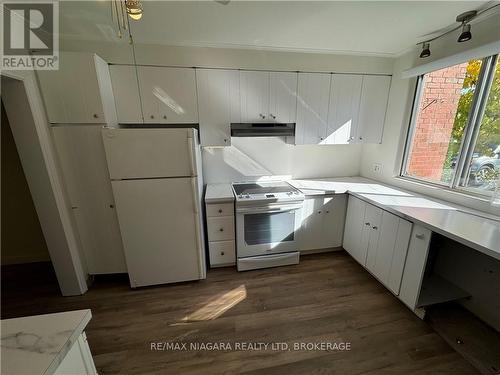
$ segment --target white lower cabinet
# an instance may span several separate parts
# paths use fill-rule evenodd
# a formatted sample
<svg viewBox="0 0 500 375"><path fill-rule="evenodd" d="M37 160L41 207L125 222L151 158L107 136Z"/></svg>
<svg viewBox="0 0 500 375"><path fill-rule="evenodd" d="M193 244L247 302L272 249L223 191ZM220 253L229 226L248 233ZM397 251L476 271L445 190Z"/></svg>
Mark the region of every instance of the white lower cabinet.
<svg viewBox="0 0 500 375"><path fill-rule="evenodd" d="M365 267L382 283L396 295L400 294L400 287L403 276L412 227L412 223L350 195L348 204L347 215L343 246L359 263Z"/></svg>
<svg viewBox="0 0 500 375"><path fill-rule="evenodd" d="M417 309L419 296L424 278L425 268L428 256L432 232L428 229L414 224L411 235L400 289L399 298L412 310Z"/></svg>
<svg viewBox="0 0 500 375"><path fill-rule="evenodd" d="M236 258L235 241L235 235L234 202L229 202L206 203L207 231L210 265L212 267L230 266L235 265Z"/></svg>
<svg viewBox="0 0 500 375"><path fill-rule="evenodd" d="M344 228L347 199L346 195L325 196L309 197L305 199L302 211L302 223L299 235L299 242L300 250L310 250L337 247L342 246L342 236Z"/></svg>
<svg viewBox="0 0 500 375"><path fill-rule="evenodd" d="M411 233L412 223L400 218L386 211L382 211L380 227L372 232L378 232L378 237L376 243L370 242L367 256L366 267L373 275L396 295L400 294L399 293L407 251Z"/></svg>
<svg viewBox="0 0 500 375"><path fill-rule="evenodd" d="M78 338L57 368L54 373L56 375L77 374L82 375L98 374L90 351L90 350L85 333L84 331Z"/></svg>

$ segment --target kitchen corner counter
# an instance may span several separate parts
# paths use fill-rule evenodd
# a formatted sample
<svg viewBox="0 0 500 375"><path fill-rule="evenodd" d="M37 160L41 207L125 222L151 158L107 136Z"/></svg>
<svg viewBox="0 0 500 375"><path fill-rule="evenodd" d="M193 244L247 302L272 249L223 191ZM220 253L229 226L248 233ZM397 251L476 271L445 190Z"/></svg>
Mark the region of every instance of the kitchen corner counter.
<svg viewBox="0 0 500 375"><path fill-rule="evenodd" d="M53 374L81 335L91 318L91 311L87 309L60 313L32 316L1 320L1 352L2 374Z"/></svg>
<svg viewBox="0 0 500 375"><path fill-rule="evenodd" d="M293 180L289 181L292 185L300 190L307 196L312 196L334 194L350 194L412 222L422 225L437 233L441 234L500 261L500 221L494 220L490 215L455 205L444 201L428 198L420 195L381 184L369 179L358 177L347 177L345 178L329 178L313 180Z"/></svg>
<svg viewBox="0 0 500 375"><path fill-rule="evenodd" d="M233 202L235 199L231 185L232 184L208 184L206 189L205 196L205 203L214 203Z"/></svg>

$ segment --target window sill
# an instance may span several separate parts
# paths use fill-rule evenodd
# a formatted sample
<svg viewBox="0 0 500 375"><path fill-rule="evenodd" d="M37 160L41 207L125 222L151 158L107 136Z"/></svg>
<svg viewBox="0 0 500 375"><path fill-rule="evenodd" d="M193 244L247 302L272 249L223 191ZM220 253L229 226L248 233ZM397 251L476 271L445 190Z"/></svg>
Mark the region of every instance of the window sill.
<svg viewBox="0 0 500 375"><path fill-rule="evenodd" d="M489 204L491 200L491 196L482 195L473 193L458 189L454 189L447 186L441 185L436 183L428 182L417 179L411 177L403 176L394 176L394 178L402 182L416 186L424 188L436 190L445 191L451 195L459 198L463 198L472 199L478 202L485 204Z"/></svg>

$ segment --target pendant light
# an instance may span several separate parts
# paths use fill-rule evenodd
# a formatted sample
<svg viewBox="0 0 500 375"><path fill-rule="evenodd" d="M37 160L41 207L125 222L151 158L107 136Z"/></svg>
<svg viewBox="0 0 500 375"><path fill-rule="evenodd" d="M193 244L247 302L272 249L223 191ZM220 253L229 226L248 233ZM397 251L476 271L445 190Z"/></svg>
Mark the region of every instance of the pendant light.
<svg viewBox="0 0 500 375"><path fill-rule="evenodd" d="M143 10L142 3L138 0L125 0L125 3L126 11L130 18L134 20L139 20L142 18Z"/></svg>

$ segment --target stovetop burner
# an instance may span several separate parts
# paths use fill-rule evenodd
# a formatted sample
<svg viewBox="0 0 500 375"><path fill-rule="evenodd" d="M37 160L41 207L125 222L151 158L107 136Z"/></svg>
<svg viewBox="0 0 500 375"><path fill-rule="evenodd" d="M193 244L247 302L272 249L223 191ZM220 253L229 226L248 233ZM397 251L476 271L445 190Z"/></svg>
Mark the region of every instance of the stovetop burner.
<svg viewBox="0 0 500 375"><path fill-rule="evenodd" d="M297 189L285 181L267 181L265 182L233 183L232 185L236 198L237 205L254 203L259 204L274 204L299 201L304 200L304 195Z"/></svg>
<svg viewBox="0 0 500 375"><path fill-rule="evenodd" d="M259 183L249 183L233 184L234 191L237 195L258 194L266 194L283 193L296 191L296 189L286 182L261 182Z"/></svg>

